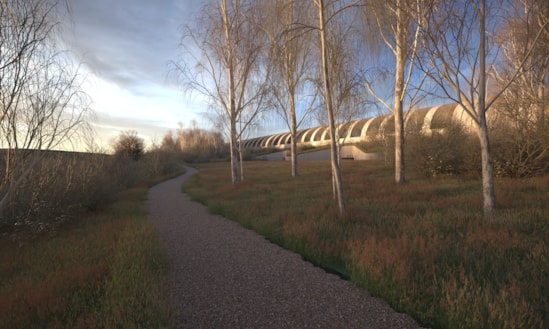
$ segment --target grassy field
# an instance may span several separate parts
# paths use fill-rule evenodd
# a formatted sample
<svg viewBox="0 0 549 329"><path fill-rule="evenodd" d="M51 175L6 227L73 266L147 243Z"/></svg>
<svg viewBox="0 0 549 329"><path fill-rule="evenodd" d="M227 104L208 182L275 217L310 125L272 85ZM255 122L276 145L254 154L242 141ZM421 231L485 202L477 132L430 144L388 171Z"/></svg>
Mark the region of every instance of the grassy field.
<svg viewBox="0 0 549 329"><path fill-rule="evenodd" d="M172 326L170 311L163 298L161 288L166 261L163 249L153 225L148 221L143 201L149 186L166 178L161 178L141 184L118 195L115 202L76 221L71 222L46 235L29 239L19 236L15 239L10 236L1 236L0 244L0 328L163 328Z"/></svg>
<svg viewBox="0 0 549 329"><path fill-rule="evenodd" d="M440 177L435 179L411 178L407 185L400 187L393 184L393 172L380 164L348 161L341 164L349 214L344 220L338 217L337 203L332 199L329 162L300 162L300 177L290 178L290 164L286 162L246 162L247 180L235 186L231 185L229 165L225 163L199 165L200 172L183 187L195 199L208 205L212 212L221 214L257 231L273 241L300 253L313 262L346 275L357 285L386 300L399 311L408 313L424 325L435 328L549 328L549 176L525 180L498 179L496 187L498 211L490 218L483 218L479 178Z"/></svg>

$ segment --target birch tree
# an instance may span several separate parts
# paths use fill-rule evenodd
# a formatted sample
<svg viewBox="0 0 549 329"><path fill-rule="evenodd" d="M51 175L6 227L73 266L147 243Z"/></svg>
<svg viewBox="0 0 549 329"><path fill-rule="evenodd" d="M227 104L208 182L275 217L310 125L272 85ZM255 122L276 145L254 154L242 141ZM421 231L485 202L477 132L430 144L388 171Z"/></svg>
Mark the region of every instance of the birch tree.
<svg viewBox="0 0 549 329"><path fill-rule="evenodd" d="M357 1L348 3L337 1L332 2L331 6L327 6L324 0L313 0L314 5L318 8L318 24L317 28L320 44L321 60L321 64L324 92L324 97L328 122L330 138L331 165L333 182L335 187L336 197L341 215L346 216L346 206L344 193L338 156L336 136L336 128L334 112L334 102L332 92L332 71L329 54L328 39L329 23L341 12L356 5Z"/></svg>
<svg viewBox="0 0 549 329"><path fill-rule="evenodd" d="M271 77L271 91L275 105L289 129L291 136L290 146L292 169L292 176L298 176L297 132L302 123L306 120L312 109L316 100L315 88L311 86L311 76L315 59L313 51L312 41L309 34L305 33L301 26L307 23L310 19L310 2L286 0L270 1L266 0L263 9L268 19L262 24L270 43L269 58L273 66Z"/></svg>
<svg viewBox="0 0 549 329"><path fill-rule="evenodd" d="M231 175L233 185L240 180L238 173L239 153L239 142L243 133L254 121L258 114L265 96L265 91L268 75L263 69L261 58L264 37L260 36L260 31L255 24L260 20L251 0L218 0L204 6L194 27L186 26L181 42L182 60L173 64L185 89L196 92L204 96L210 105L210 109L218 115L228 132L231 162Z"/></svg>
<svg viewBox="0 0 549 329"><path fill-rule="evenodd" d="M4 217L13 195L38 164L43 160L47 150L70 147L74 136L86 127L86 115L89 110L89 98L83 93L80 85L82 81L78 73L78 65L73 62L68 54L62 51L58 42L59 33L61 28L61 14L66 13L67 3L55 0L0 0L0 145L2 149L0 187L0 221L8 220Z"/></svg>
<svg viewBox="0 0 549 329"><path fill-rule="evenodd" d="M358 47L360 35L356 29L354 22L357 18L350 10L346 13L340 13L339 19L331 21L331 25L327 32L327 39L326 43L328 58L328 62L330 66L331 95L333 103L333 108L336 131L337 157L339 162L341 158L340 153L341 147L344 142L350 126L349 122L361 116L365 111L365 104L367 103L368 93L364 86L359 59L359 51ZM316 80L317 87L322 98L326 98L323 89L323 82L322 71L320 71L320 75ZM327 116L325 111L319 111L318 115L318 120L321 125L328 125L327 120Z"/></svg>
<svg viewBox="0 0 549 329"><path fill-rule="evenodd" d="M497 51L492 39L487 36L492 35L499 22L494 8L488 7L486 0L461 0L452 2L440 1L430 6L429 25L424 38L427 51L421 64L423 69L446 96L459 104L471 120L476 129L481 150L483 210L485 214L491 214L496 207L495 198L493 161L491 151L487 119L487 113L494 103L517 77L531 53L534 46L548 24L547 20L541 22L529 47L518 59L519 65L504 84L495 89L488 98L487 92L488 80L488 70L492 67ZM495 5L494 1L489 4Z"/></svg>
<svg viewBox="0 0 549 329"><path fill-rule="evenodd" d="M406 183L405 172L405 163L404 102L413 74L414 64L420 43L422 21L424 13L422 0L398 0L378 1L364 0L365 19L372 20L375 24L367 24L371 27L376 26L381 39L394 58L394 68L393 75L394 79L393 100L392 105L386 101L379 93L375 91L370 78L366 78L366 83L370 91L385 108L393 113L395 130L395 183L402 184ZM365 33L372 33L370 30Z"/></svg>

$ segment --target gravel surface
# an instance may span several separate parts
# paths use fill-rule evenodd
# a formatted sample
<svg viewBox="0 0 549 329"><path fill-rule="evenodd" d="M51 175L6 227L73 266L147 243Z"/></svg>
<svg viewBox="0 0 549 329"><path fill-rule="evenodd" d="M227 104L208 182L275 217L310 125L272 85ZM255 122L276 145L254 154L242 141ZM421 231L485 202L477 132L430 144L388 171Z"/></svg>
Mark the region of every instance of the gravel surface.
<svg viewBox="0 0 549 329"><path fill-rule="evenodd" d="M176 313L177 328L388 328L421 328L410 316L395 312L383 300L371 297L363 290L356 288L352 284L305 261L298 255L273 244L254 232L241 227L237 223L209 213L203 205L190 201L188 196L180 192L182 182L197 171L189 167L186 174L158 185L149 190L147 205L150 216L164 241L169 260L169 268L166 280L166 288Z"/></svg>

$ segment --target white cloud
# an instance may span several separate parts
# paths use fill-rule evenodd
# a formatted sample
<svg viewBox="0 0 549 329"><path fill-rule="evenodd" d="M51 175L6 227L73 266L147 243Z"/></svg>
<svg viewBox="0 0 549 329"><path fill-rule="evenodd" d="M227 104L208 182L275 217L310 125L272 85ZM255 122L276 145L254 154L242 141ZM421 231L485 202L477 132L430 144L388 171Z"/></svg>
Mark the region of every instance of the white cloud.
<svg viewBox="0 0 549 329"><path fill-rule="evenodd" d="M160 139L168 130L177 128L178 122L188 123L192 120L200 121L199 109L202 104L194 104L195 107L189 106L189 101L179 90L166 88L160 85L148 84L142 86L146 91L139 95L110 81L96 78L86 84L85 89L94 101L92 107L96 114L96 119L92 124L96 129L102 144L109 141L113 136L117 136L123 130L135 130L146 139Z"/></svg>
<svg viewBox="0 0 549 329"><path fill-rule="evenodd" d="M193 120L207 126L200 114L207 109L206 104L199 98L190 98L177 89L173 82L167 81L168 61L177 59L180 29L202 3L198 1L157 0L155 1L141 0L73 0L72 5L72 16L67 25L69 30L64 39L71 52L82 61L82 69L89 78L84 85L84 91L90 95L97 118L92 124L98 134L100 144L105 145L123 130L135 130L146 139L160 139L168 129L174 129L180 121L186 126Z"/></svg>

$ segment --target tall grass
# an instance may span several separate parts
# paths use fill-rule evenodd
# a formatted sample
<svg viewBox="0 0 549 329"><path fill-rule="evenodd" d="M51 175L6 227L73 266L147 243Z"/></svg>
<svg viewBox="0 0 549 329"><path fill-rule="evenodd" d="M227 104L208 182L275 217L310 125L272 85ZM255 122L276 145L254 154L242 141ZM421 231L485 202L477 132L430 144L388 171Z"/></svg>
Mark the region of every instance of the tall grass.
<svg viewBox="0 0 549 329"><path fill-rule="evenodd" d="M147 188L159 180L149 181L119 194L114 202L80 219L66 223L57 230L31 240L13 239L7 235L0 237L0 328L158 328L169 327L173 324L169 309L163 300L161 288L163 275L166 265L165 255L153 225L147 219L143 201Z"/></svg>
<svg viewBox="0 0 549 329"><path fill-rule="evenodd" d="M350 216L341 220L331 194L330 165L326 162L301 162L299 177L293 178L288 175L287 162L255 162L247 163L247 180L233 187L230 183L229 171L226 164L206 164L200 166L200 173L192 178L184 187L194 198L207 204L211 210L235 220L276 242L300 253L313 262L349 276L354 283L385 299L398 310L410 314L422 324L435 328L547 328L549 324L549 250L547 244L549 240L549 176L522 180L499 179L496 186L499 210L492 217L483 217L480 183L475 179L442 176L435 179L413 177L405 187L393 184L392 171L379 164L343 161L343 178Z"/></svg>

